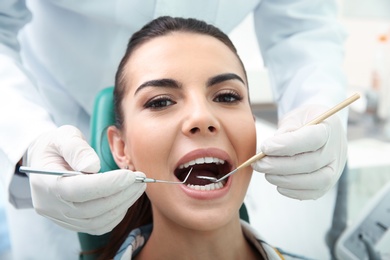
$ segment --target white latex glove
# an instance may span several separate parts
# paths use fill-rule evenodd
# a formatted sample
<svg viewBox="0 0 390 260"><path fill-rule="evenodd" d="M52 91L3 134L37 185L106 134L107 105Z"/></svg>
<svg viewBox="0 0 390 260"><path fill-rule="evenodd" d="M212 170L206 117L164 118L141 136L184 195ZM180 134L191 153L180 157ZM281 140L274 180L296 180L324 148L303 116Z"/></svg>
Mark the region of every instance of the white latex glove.
<svg viewBox="0 0 390 260"><path fill-rule="evenodd" d="M337 114L333 115L321 123L316 125L299 128L312 120L327 110L324 106L311 105L306 107L294 110L288 114L279 122L279 126L274 136L267 139L262 143L260 148L267 156L260 160L252 164L253 169L259 172L265 173L265 177L268 182L277 186L277 190L282 194L288 197L301 200L316 199L322 196L336 184L345 166L347 154L347 140L345 131Z"/></svg>
<svg viewBox="0 0 390 260"><path fill-rule="evenodd" d="M146 176L142 173L125 170L116 170L99 174L87 174L67 177L37 174L29 174L33 204L36 211L40 214L52 220L59 225L71 230L96 235L100 235L111 231L124 217L128 209L145 191L146 183L135 183L136 176ZM82 134L77 128L70 126L63 126L39 137L28 149L28 165L35 168L82 171L92 173L97 173L100 168L100 161L96 153L85 140Z"/></svg>

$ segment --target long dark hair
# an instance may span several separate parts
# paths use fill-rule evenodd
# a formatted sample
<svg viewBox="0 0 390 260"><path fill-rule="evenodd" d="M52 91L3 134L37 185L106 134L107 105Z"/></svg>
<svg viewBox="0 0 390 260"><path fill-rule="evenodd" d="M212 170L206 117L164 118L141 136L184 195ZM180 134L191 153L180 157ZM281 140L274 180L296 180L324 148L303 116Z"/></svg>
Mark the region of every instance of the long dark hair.
<svg viewBox="0 0 390 260"><path fill-rule="evenodd" d="M202 21L190 18L176 18L165 16L156 19L147 24L138 31L132 35L127 46L126 52L119 65L115 78L114 100L115 114L115 125L119 130L123 130L124 126L124 118L122 106L122 101L126 92L126 77L130 77L124 71L128 61L135 49L144 43L152 39L174 32L187 32L211 36L219 40L232 50L237 57L242 66L244 73L246 73L244 67L235 47L226 34L214 26L206 23ZM99 255L99 259L108 259L113 258L123 242L131 231L136 228L153 222L150 202L145 193L129 209L123 220L116 226L112 232L108 243L101 251Z"/></svg>

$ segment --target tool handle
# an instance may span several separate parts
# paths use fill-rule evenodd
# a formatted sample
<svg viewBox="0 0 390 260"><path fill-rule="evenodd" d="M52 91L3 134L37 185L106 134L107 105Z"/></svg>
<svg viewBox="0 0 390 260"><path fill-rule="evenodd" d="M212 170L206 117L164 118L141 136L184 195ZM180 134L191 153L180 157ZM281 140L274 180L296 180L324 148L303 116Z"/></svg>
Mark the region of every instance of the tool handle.
<svg viewBox="0 0 390 260"><path fill-rule="evenodd" d="M361 97L360 96L358 93L355 93L355 94L346 99L338 104L332 108L328 110L308 123L303 126L305 126L314 125L320 123L332 115L349 105Z"/></svg>
<svg viewBox="0 0 390 260"><path fill-rule="evenodd" d="M360 96L357 92L355 94L351 96L325 112L308 123L299 128L299 129L305 126L314 125L320 123L337 112L349 105L361 97ZM250 165L254 162L263 158L266 156L263 152L261 152L253 156L236 168L239 169L246 167Z"/></svg>
<svg viewBox="0 0 390 260"><path fill-rule="evenodd" d="M51 175L64 176L70 176L81 175L84 173L76 171L60 170L54 170L36 169L29 167L24 166L20 166L19 171L25 173L42 174Z"/></svg>
<svg viewBox="0 0 390 260"><path fill-rule="evenodd" d="M261 152L253 156L249 159L243 163L241 165L237 167L237 171L238 170L242 168L244 168L250 165L254 162L263 158L266 156L263 152Z"/></svg>

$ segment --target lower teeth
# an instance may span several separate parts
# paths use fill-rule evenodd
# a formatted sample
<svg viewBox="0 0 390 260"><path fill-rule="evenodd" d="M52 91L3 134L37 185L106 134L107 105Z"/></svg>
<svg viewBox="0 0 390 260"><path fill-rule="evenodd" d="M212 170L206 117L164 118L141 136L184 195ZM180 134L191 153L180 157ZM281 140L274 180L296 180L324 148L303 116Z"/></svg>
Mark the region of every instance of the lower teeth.
<svg viewBox="0 0 390 260"><path fill-rule="evenodd" d="M208 184L209 185L197 185L187 184L187 188L188 187L192 189L197 190L208 191L215 190L223 188L224 184L222 181L221 182Z"/></svg>

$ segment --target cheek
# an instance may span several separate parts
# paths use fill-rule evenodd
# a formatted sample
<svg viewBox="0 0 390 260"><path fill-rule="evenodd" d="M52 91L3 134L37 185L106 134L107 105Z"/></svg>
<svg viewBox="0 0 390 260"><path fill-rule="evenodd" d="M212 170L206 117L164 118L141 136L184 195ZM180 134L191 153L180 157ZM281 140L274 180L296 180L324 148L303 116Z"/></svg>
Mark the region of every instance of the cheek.
<svg viewBox="0 0 390 260"><path fill-rule="evenodd" d="M241 125L245 126L238 130L237 136L240 138L237 140L238 144L236 147L237 147L239 162L242 163L246 161L250 158L256 154L256 148L257 144L256 139L256 130L255 123L253 118L248 118ZM245 168L248 172L252 172L252 168L250 167Z"/></svg>
<svg viewBox="0 0 390 260"><path fill-rule="evenodd" d="M168 148L168 139L164 131L156 131L155 128L145 127L139 125L134 127L128 132L127 147L127 152L135 169L135 170L144 172L148 177L156 177L156 169L163 169L163 165L161 165L162 162L166 161L166 157L164 157Z"/></svg>
<svg viewBox="0 0 390 260"><path fill-rule="evenodd" d="M234 135L235 139L234 144L237 155L238 162L236 163L240 164L246 161L254 155L256 154L256 132L255 123L253 117L247 117L239 122L240 127L236 126ZM238 203L240 206L244 199L253 173L252 167L248 166L241 170L236 174L235 179L235 191Z"/></svg>
<svg viewBox="0 0 390 260"><path fill-rule="evenodd" d="M242 163L251 157L256 154L256 132L255 123L253 117L249 116L243 116L235 118L235 124L231 128L232 133L231 134L233 140L233 144L236 151L239 163Z"/></svg>

